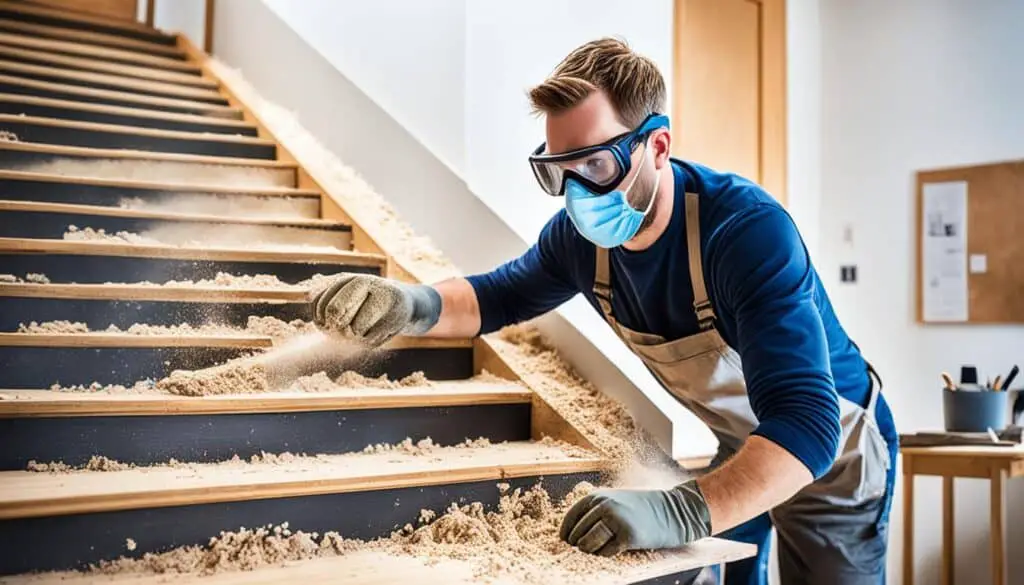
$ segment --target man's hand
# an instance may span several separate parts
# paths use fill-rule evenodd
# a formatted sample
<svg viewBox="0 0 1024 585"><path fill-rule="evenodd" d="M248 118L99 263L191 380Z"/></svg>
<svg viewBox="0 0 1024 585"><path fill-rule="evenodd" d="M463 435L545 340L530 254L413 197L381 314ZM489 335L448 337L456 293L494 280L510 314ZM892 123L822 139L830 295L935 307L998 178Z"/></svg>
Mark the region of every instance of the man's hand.
<svg viewBox="0 0 1024 585"><path fill-rule="evenodd" d="M621 490L609 489L597 490L578 501L567 513L561 525L560 535L563 540L585 552L610 557L627 550L676 548L711 535L710 514L700 490L695 481L690 481L668 490Z"/></svg>
<svg viewBox="0 0 1024 585"><path fill-rule="evenodd" d="M321 329L333 334L362 341L374 347L384 344L398 334L420 335L430 330L438 321L442 307L441 297L432 287L424 285L411 285L367 274L342 274L329 286L313 299L314 323Z"/></svg>

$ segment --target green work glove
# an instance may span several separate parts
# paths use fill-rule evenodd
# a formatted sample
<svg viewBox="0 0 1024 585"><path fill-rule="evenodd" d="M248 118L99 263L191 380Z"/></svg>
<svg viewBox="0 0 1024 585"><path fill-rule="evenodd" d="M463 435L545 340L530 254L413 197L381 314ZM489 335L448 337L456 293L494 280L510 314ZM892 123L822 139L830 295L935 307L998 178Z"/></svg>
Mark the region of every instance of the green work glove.
<svg viewBox="0 0 1024 585"><path fill-rule="evenodd" d="M398 334L419 335L426 333L437 323L441 312L442 300L435 288L425 285L412 285L372 275L347 273L341 275L330 285L313 298L314 323L322 330L351 339L356 339L374 347L384 344Z"/></svg>
<svg viewBox="0 0 1024 585"><path fill-rule="evenodd" d="M676 548L711 535L710 513L696 481L692 480L668 490L643 490L603 489L597 490L578 501L567 513L561 524L560 535L563 540L587 553L610 557L627 550L650 550Z"/></svg>

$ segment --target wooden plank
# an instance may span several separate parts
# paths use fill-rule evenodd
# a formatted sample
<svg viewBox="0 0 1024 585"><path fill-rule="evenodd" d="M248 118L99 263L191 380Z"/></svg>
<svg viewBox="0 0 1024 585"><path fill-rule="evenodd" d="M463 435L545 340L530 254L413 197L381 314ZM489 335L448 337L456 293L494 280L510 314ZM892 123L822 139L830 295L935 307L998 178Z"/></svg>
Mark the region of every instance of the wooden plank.
<svg viewBox="0 0 1024 585"><path fill-rule="evenodd" d="M307 291L300 288L236 288L209 286L174 287L170 286L150 286L135 284L72 284L0 283L0 297L48 298L57 299L101 299L135 301L193 302L202 303L257 302L278 303L293 302L306 302L308 295Z"/></svg>
<svg viewBox="0 0 1024 585"><path fill-rule="evenodd" d="M55 95L65 96L92 103L105 103L114 102L118 105L130 104L134 107L154 109L167 108L179 113L200 113L205 116L237 120L241 120L241 112L230 106L184 99L161 97L128 92L94 88L78 85L46 81L17 76L0 74L0 83L7 85L9 91L16 89L24 91L33 91Z"/></svg>
<svg viewBox="0 0 1024 585"><path fill-rule="evenodd" d="M56 67L79 71L89 71L126 77L172 84L216 90L218 86L216 82L197 75L156 68L149 64L141 65L130 65L107 61L91 56L85 57L65 55L36 49L14 47L0 43L0 57L12 61L21 63L24 59L26 63L50 67Z"/></svg>
<svg viewBox="0 0 1024 585"><path fill-rule="evenodd" d="M931 447L913 447L901 448L901 453L908 455L950 458L964 458L1007 459L1024 459L1024 443L1014 447L955 446ZM927 457L921 457L919 460Z"/></svg>
<svg viewBox="0 0 1024 585"><path fill-rule="evenodd" d="M115 19L119 21L135 21L137 17L138 0L19 0L23 2L28 2L32 4L69 11L75 14L83 14L89 16L97 16Z"/></svg>
<svg viewBox="0 0 1024 585"><path fill-rule="evenodd" d="M136 348L171 347L244 347L265 348L273 346L272 338L264 336L252 335L240 330L239 335L134 335L126 333L112 333L100 332L57 334L0 332L0 347L113 347ZM393 339L383 346L382 350L445 348L464 348L472 346L472 339L439 339L401 336Z"/></svg>
<svg viewBox="0 0 1024 585"><path fill-rule="evenodd" d="M1006 505L1005 490L1005 472L1000 469L993 469L990 478L990 537L992 577L992 585L1007 585L1006 542L1006 520L1005 509Z"/></svg>
<svg viewBox="0 0 1024 585"><path fill-rule="evenodd" d="M160 191L181 191L231 195L298 197L318 197L319 193L311 190L272 186L262 187L211 185L195 185L195 184L94 177L84 177L27 171L5 170L0 169L0 180L4 179L41 182L101 186L130 189L138 189Z"/></svg>
<svg viewBox="0 0 1024 585"><path fill-rule="evenodd" d="M989 477L991 469L995 467L1000 467L999 460L995 459L963 457L924 457L917 455L914 459L914 468L915 474L919 475L985 478Z"/></svg>
<svg viewBox="0 0 1024 585"><path fill-rule="evenodd" d="M9 18L0 18L0 30L6 30L35 35L39 37L85 43L101 47L115 48L119 50L130 51L142 55L157 55L179 60L184 62L184 56L176 47L125 37L92 31L72 29L57 26L17 21Z"/></svg>
<svg viewBox="0 0 1024 585"><path fill-rule="evenodd" d="M272 141L257 137L227 134L209 133L201 133L158 129L133 126L51 118L24 115L0 114L0 123L6 122L69 129L85 130L104 133L128 135L157 138L217 142L228 144L235 144L258 145L270 147L276 145Z"/></svg>
<svg viewBox="0 0 1024 585"><path fill-rule="evenodd" d="M327 263L374 267L383 266L386 260L380 255L349 251L324 252L252 250L235 248L187 248L150 244L125 244L101 241L76 241L9 238L0 238L0 254L61 254L147 258L167 258L188 260L263 262Z"/></svg>
<svg viewBox="0 0 1024 585"><path fill-rule="evenodd" d="M190 87L161 82L138 79L117 75L74 70L48 66L26 64L0 58L0 70L10 74L29 76L43 76L49 80L58 79L63 82L87 86L99 85L107 86L99 89L109 89L154 95L158 97L168 97L204 101L219 102L223 97L212 89Z"/></svg>
<svg viewBox="0 0 1024 585"><path fill-rule="evenodd" d="M330 456L279 465L261 466L195 465L188 474L174 468L142 468L116 472L69 474L56 483L48 474L28 472L0 472L0 520L134 509L377 490L494 480L519 477L586 472L602 469L604 462L599 458L570 457L557 447L534 443L506 443L478 449L444 449L426 457L398 453L342 455Z"/></svg>
<svg viewBox="0 0 1024 585"><path fill-rule="evenodd" d="M943 510L942 514L943 522L943 533L942 564L941 585L954 585L955 577L955 516L954 477L943 477Z"/></svg>
<svg viewBox="0 0 1024 585"><path fill-rule="evenodd" d="M56 19L70 23L85 24L98 26L127 33L141 33L154 38L168 38L168 35L134 21L106 18L101 16L70 12L68 10L5 0L0 2L0 9L20 14Z"/></svg>
<svg viewBox="0 0 1024 585"><path fill-rule="evenodd" d="M167 221L201 222L272 227L296 227L314 229L335 229L348 227L341 223L317 218L280 219L261 217L227 216L180 212L153 211L90 205L28 201L9 201L0 199L0 211L25 211L41 213L78 214L125 218L148 219Z"/></svg>
<svg viewBox="0 0 1024 585"><path fill-rule="evenodd" d="M146 120L152 120L200 124L220 129L227 133L252 129L252 125L241 120L172 112L135 107L118 106L36 96L5 93L0 93L0 102L15 104L20 107L27 105L112 115L118 115Z"/></svg>
<svg viewBox="0 0 1024 585"><path fill-rule="evenodd" d="M43 153L58 156L62 155L83 158L110 159L126 159L160 161L248 167L265 167L289 170L293 170L297 167L295 163L277 160L253 159L243 159L232 157L223 157L203 155L110 149L43 144L0 141L0 151L6 150L26 152Z"/></svg>
<svg viewBox="0 0 1024 585"><path fill-rule="evenodd" d="M198 76L201 72L196 65L179 59L133 51L117 49L87 44L87 43L35 37L22 34L0 32L0 43L21 47L36 49L44 51L105 60L191 73Z"/></svg>
<svg viewBox="0 0 1024 585"><path fill-rule="evenodd" d="M914 522L915 508L915 502L914 498L915 492L915 459L914 455L904 453L902 458L903 474L903 508L902 579L903 585L914 585L914 564L916 560L914 553L914 540L915 526Z"/></svg>
<svg viewBox="0 0 1024 585"><path fill-rule="evenodd" d="M348 585L391 585L411 583L418 585L476 585L484 580L490 585L523 585L527 583L509 574L480 575L480 564L488 561L487 557L470 555L463 559L432 558L428 559L410 555L389 554L377 551L359 551L337 556L263 567L253 571L224 572L211 575L104 575L102 580L125 585L149 585L155 580L182 585L276 585L282 583L333 583L341 580ZM623 555L623 565L613 570L587 572L585 580L588 585L631 585L643 581L736 561L753 556L756 552L756 546L712 537L703 539L678 550L660 552L656 559L643 563L625 563L625 559L635 560L629 555ZM44 573L39 575L10 577L10 585L47 585L51 583L76 583L95 582L95 577L85 573ZM581 580L579 572L556 565L544 569L549 583L575 583Z"/></svg>
<svg viewBox="0 0 1024 585"><path fill-rule="evenodd" d="M517 404L530 403L532 393L523 387L511 384L468 382L436 382L431 386L389 389L369 388L346 388L324 392L271 392L259 394L220 395L192 397L163 394L122 394L65 392L42 390L0 390L0 418L95 416L139 416L303 412L331 410L351 410L395 408L449 407L488 404Z"/></svg>

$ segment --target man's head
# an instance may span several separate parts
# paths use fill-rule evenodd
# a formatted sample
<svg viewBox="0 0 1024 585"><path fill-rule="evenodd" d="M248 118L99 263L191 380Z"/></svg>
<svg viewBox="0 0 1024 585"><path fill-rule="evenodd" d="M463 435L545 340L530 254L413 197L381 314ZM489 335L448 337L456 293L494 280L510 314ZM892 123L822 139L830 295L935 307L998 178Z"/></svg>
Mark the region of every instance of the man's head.
<svg viewBox="0 0 1024 585"><path fill-rule="evenodd" d="M653 113L665 113L666 91L664 79L652 60L634 52L622 41L606 38L587 43L572 51L556 68L549 78L529 91L529 98L534 111L546 117L546 154L560 154L599 144L635 129ZM641 211L648 208L653 196L657 174L668 163L670 140L667 127L655 131L631 152L630 172L620 181L618 188L625 190L629 185L628 201L633 208ZM644 230L655 218L654 212L647 214L638 232Z"/></svg>

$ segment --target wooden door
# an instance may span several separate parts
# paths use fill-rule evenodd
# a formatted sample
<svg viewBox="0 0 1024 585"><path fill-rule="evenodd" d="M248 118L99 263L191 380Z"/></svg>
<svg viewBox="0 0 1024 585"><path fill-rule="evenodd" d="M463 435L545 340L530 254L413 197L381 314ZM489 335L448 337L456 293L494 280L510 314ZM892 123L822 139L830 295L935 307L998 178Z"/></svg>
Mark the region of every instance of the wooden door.
<svg viewBox="0 0 1024 585"><path fill-rule="evenodd" d="M114 19L133 21L137 20L138 0L33 0L34 3L81 13L106 17Z"/></svg>
<svg viewBox="0 0 1024 585"><path fill-rule="evenodd" d="M675 37L672 100L673 154L678 157L742 175L762 185L778 199L785 202L786 152L785 132L786 118L785 93L785 0L675 0Z"/></svg>

